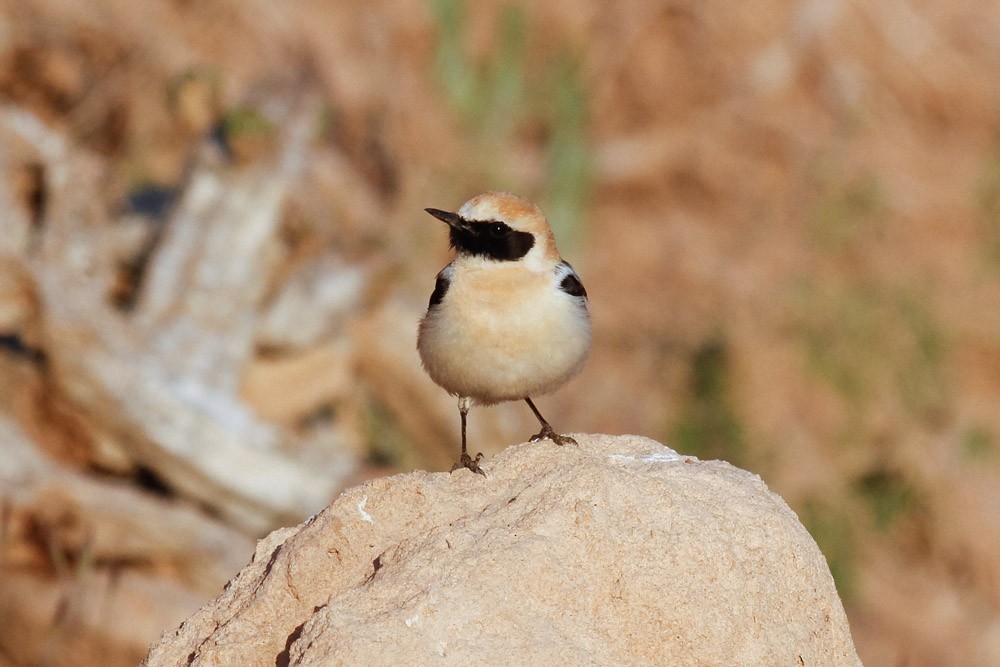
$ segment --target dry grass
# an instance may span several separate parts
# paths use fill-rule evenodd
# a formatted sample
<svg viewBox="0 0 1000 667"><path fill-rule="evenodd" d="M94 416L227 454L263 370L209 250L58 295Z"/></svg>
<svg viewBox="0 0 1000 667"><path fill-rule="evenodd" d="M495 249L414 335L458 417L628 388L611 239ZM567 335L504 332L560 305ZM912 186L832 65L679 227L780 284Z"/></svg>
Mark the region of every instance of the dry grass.
<svg viewBox="0 0 1000 667"><path fill-rule="evenodd" d="M862 659L870 665L1000 664L1000 6L990 0L823 2L129 2L64 0L1 3L0 96L64 133L106 171L98 205L114 209L128 196L149 185L172 188L181 184L200 135L220 123L247 163L267 148L268 129L253 120L254 102L276 85L293 85L318 92L317 125L328 150L303 182L283 225L291 251L285 268L320 255L325 247L383 264L374 304L390 301L404 313L419 313L436 271L447 260L441 230L423 218L423 206L454 207L483 188L511 188L543 202L569 258L582 270L596 317L596 348L582 378L546 401L546 415L578 431L646 433L689 453L726 458L757 472L791 503L824 549L844 595ZM454 435L451 405L428 380L416 397L383 380L389 371L362 353L358 401L367 404L381 459L403 466L442 457L426 439ZM518 408L496 408L474 416L473 436L510 444L530 432L530 416ZM408 327L407 315L378 317L362 324L373 337L382 327ZM24 200L38 196L30 168L15 173ZM406 354L407 332L388 329L381 334Z"/></svg>

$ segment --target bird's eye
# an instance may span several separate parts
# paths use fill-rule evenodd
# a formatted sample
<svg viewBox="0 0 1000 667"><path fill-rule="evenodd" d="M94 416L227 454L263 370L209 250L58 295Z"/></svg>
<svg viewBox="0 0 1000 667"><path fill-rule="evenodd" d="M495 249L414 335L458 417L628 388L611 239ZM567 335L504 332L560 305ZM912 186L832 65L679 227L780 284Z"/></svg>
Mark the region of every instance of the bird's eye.
<svg viewBox="0 0 1000 667"><path fill-rule="evenodd" d="M505 236L507 232L507 226L499 223L491 223L488 227L488 231L491 236L495 238L499 238Z"/></svg>

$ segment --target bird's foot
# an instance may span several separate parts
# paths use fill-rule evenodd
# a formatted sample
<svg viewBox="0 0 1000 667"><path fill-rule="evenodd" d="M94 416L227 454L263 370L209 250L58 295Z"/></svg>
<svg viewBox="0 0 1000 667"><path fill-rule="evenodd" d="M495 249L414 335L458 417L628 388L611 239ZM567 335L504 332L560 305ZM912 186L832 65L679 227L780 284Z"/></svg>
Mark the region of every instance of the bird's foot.
<svg viewBox="0 0 1000 667"><path fill-rule="evenodd" d="M485 472L480 468L479 463L483 457L483 453L479 452L474 459L464 452L463 452L460 458L460 460L453 465L451 472L464 468L468 469L474 473L477 473L486 477Z"/></svg>
<svg viewBox="0 0 1000 667"><path fill-rule="evenodd" d="M549 439L559 446L569 444L577 445L578 443L572 437L555 433L551 427L546 424L539 433L530 438L530 442L536 442L545 439Z"/></svg>

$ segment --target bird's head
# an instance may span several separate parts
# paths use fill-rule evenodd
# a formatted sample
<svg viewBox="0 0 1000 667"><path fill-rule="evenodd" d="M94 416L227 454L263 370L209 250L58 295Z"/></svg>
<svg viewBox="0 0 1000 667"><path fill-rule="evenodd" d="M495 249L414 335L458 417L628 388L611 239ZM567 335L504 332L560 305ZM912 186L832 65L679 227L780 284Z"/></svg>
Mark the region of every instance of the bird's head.
<svg viewBox="0 0 1000 667"><path fill-rule="evenodd" d="M503 192L486 192L468 200L456 213L430 208L424 210L449 225L451 246L461 255L495 261L523 261L527 264L544 268L560 260L551 228L544 215L536 205L528 200L512 194Z"/></svg>

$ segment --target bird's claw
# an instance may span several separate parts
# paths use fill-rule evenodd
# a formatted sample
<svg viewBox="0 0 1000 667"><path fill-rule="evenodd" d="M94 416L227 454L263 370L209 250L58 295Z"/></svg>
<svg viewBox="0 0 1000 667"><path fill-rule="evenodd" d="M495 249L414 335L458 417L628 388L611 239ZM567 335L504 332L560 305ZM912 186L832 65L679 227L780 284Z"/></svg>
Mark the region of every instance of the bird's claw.
<svg viewBox="0 0 1000 667"><path fill-rule="evenodd" d="M555 433L551 427L546 424L539 433L530 438L530 442L536 442L544 439L548 439L560 446L568 444L578 445L578 443L572 437Z"/></svg>
<svg viewBox="0 0 1000 667"><path fill-rule="evenodd" d="M479 465L479 462L483 459L483 455L481 452L476 455L475 460L466 453L462 453L460 460L453 465L451 472L464 468L486 477L486 475Z"/></svg>

